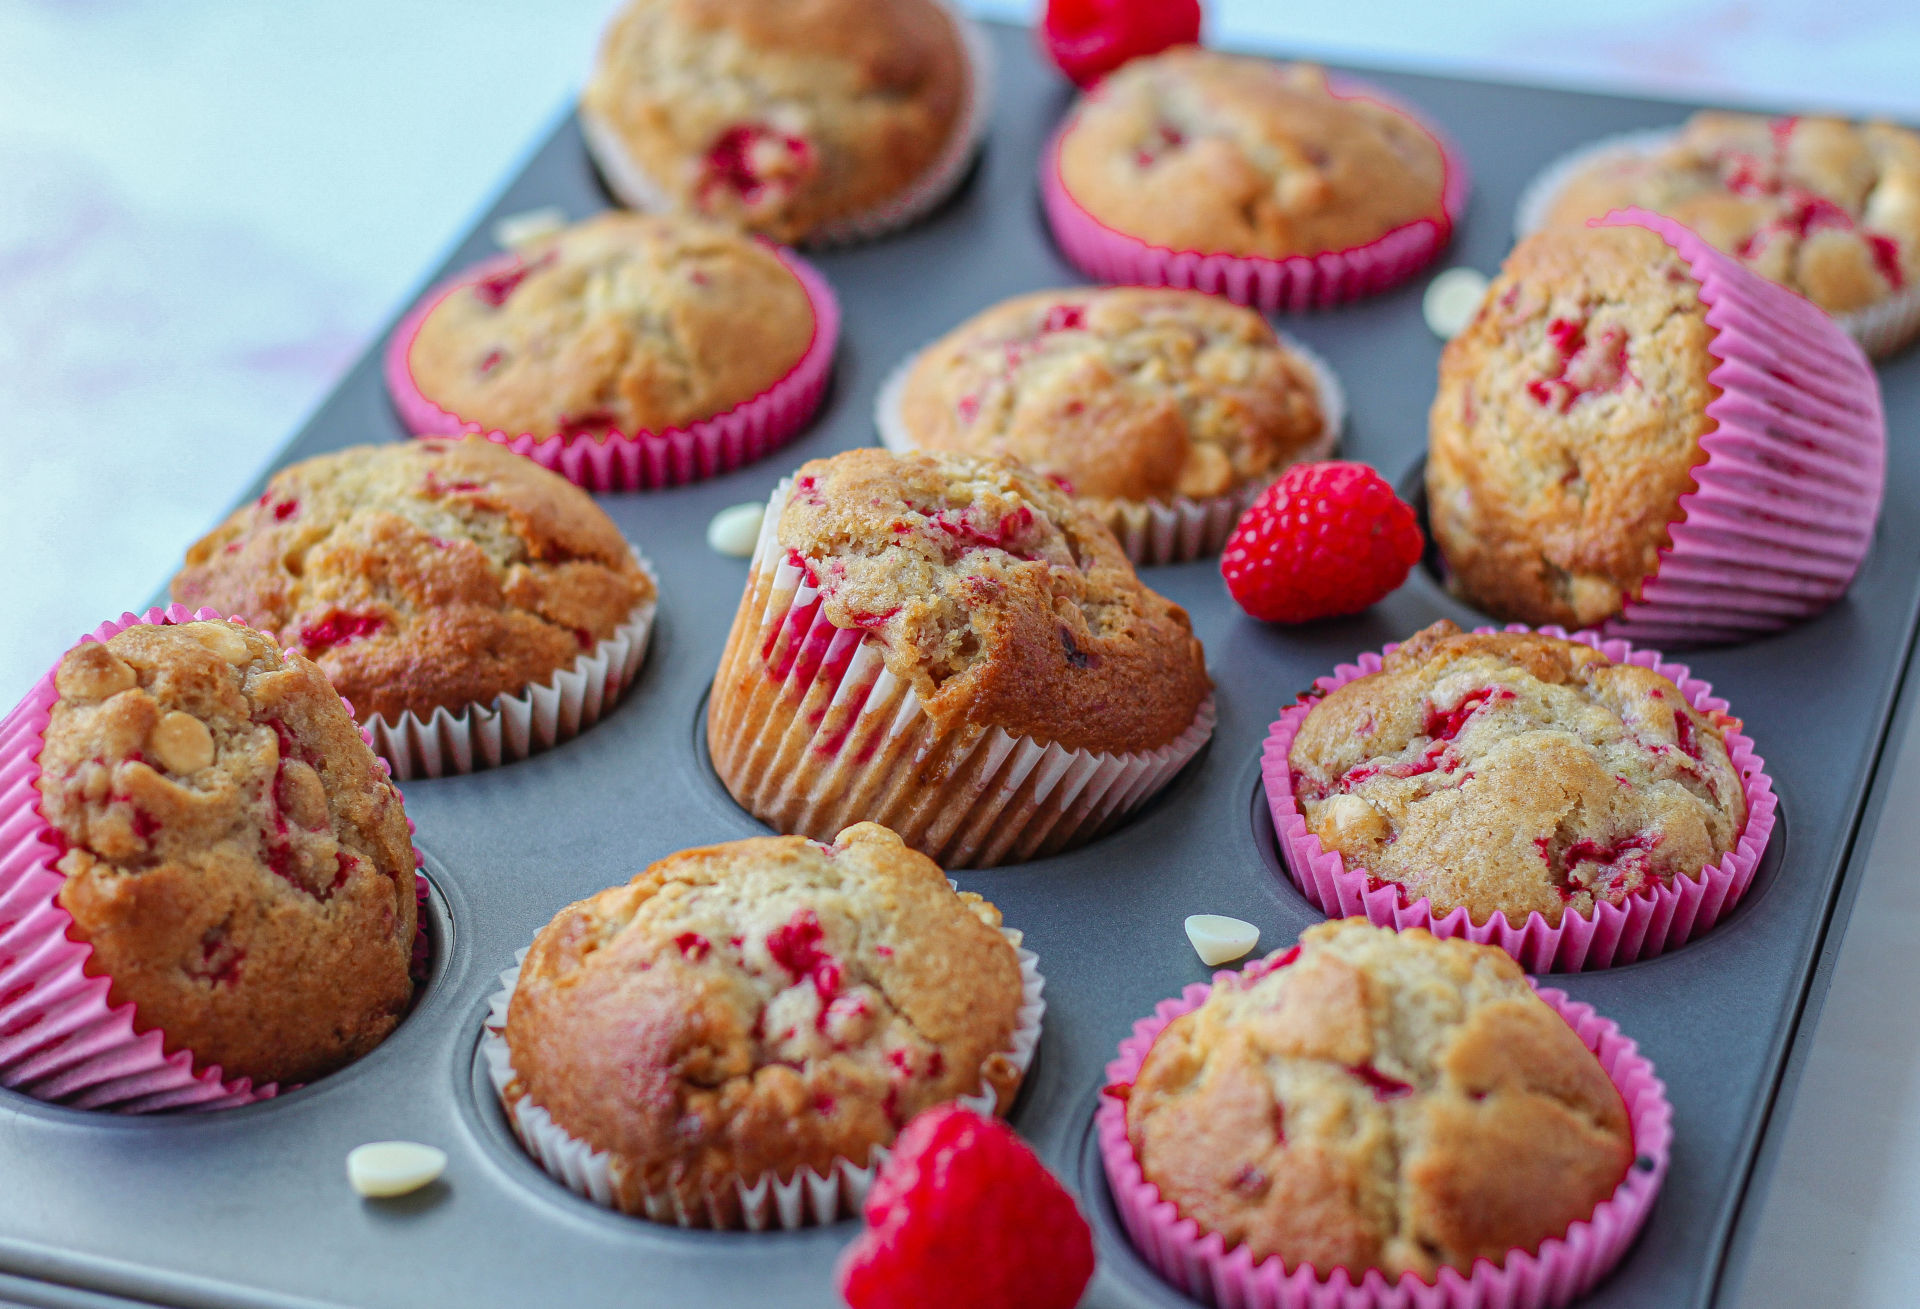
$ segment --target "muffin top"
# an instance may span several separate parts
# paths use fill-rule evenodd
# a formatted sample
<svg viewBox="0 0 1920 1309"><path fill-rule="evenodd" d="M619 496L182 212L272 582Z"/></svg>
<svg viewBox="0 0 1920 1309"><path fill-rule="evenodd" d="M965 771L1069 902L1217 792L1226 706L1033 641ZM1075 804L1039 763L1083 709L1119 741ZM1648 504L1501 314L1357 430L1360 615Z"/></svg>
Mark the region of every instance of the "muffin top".
<svg viewBox="0 0 1920 1309"><path fill-rule="evenodd" d="M416 387L438 406L486 431L590 439L682 428L755 399L794 369L812 342L816 317L803 285L770 247L719 227L682 218L608 212L525 245L501 271L452 290L428 311L408 352L408 364Z"/></svg>
<svg viewBox="0 0 1920 1309"><path fill-rule="evenodd" d="M422 440L352 448L291 465L274 476L263 495L192 546L171 590L175 600L240 614L315 660L359 713L387 717L460 709L546 680L616 629L656 589L618 530L585 492L529 460L480 438L457 441Z"/></svg>
<svg viewBox="0 0 1920 1309"><path fill-rule="evenodd" d="M1672 217L1724 252L1836 314L1864 308L1920 281L1920 133L1885 122L1854 123L1828 117L1780 118L1706 110L1693 116L1668 145L1655 151L1602 158L1569 180L1547 216L1548 224L1577 227L1614 209L1636 205Z"/></svg>
<svg viewBox="0 0 1920 1309"><path fill-rule="evenodd" d="M1616 614L1656 566L1702 453L1699 439L1715 425L1705 411L1719 393L1708 379L1717 362L1709 352L1714 335L1687 263L1656 234L1638 226L1544 230L1515 246L1469 327L1446 346L1431 414L1427 481L1430 525L1460 591L1490 614L1526 623L1588 626Z"/></svg>
<svg viewBox="0 0 1920 1309"><path fill-rule="evenodd" d="M191 1050L198 1068L217 1064L226 1078L308 1082L366 1053L392 1030L412 997L409 965L416 932L415 862L401 801L319 667L238 622L132 626L104 643L85 641L67 653L54 675L57 693L39 760L41 809L61 848L59 901L94 952L87 971L111 977L110 1004L134 1003L139 1030L162 1029L167 1051Z"/></svg>
<svg viewBox="0 0 1920 1309"><path fill-rule="evenodd" d="M1212 497L1265 477L1326 444L1329 434L1314 373L1256 312L1203 293L1173 289L1079 288L1015 296L971 319L921 353L902 392L900 419L915 444L925 449L1009 456L1060 484L1071 495L1094 502Z"/></svg>
<svg viewBox="0 0 1920 1309"><path fill-rule="evenodd" d="M744 226L784 242L802 241L828 223L866 213L918 182L953 143L970 96L968 58L953 18L934 0L631 0L607 29L581 109L674 209Z"/></svg>
<svg viewBox="0 0 1920 1309"><path fill-rule="evenodd" d="M1464 904L1475 924L1501 912L1517 927L1534 911L1556 926L1567 911L1586 917L1601 900L1617 905L1680 874L1693 876L1732 849L1746 823L1746 797L1721 733L1736 721L1694 710L1674 683L1648 668L1614 662L1585 644L1537 634L1464 634L1444 620L1413 636L1385 658L1382 669L1328 693L1308 712L1289 754L1297 800L1310 831L1352 864L1405 887L1408 899L1430 896L1436 916Z"/></svg>
<svg viewBox="0 0 1920 1309"><path fill-rule="evenodd" d="M1075 201L1107 227L1164 248L1279 258L1356 248L1422 218L1445 224L1443 153L1434 138L1410 117L1377 102L1334 94L1321 69L1189 47L1129 62L1090 91L1076 110L1060 145L1059 177Z"/></svg>
<svg viewBox="0 0 1920 1309"><path fill-rule="evenodd" d="M1357 1284L1367 1267L1432 1280L1440 1266L1469 1271L1476 1257L1501 1265L1512 1248L1532 1249L1589 1215L1622 1181L1635 1154L1621 1095L1578 1035L1529 986L1519 966L1499 949L1411 929L1397 933L1352 918L1311 926L1296 945L1217 983L1202 1006L1172 1021L1157 1037L1127 1097L1128 1134L1145 1176L1184 1215L1259 1259L1277 1254L1288 1269L1307 1263L1323 1274L1344 1266Z"/></svg>
<svg viewBox="0 0 1920 1309"><path fill-rule="evenodd" d="M1184 610L1142 585L1111 533L1048 480L1002 458L947 454L894 455L870 447L803 464L778 523L778 543L821 592L823 610L835 627L864 629L879 643L886 668L913 689L941 732L966 722L1073 749L1122 753L1156 749L1187 730L1210 690L1202 650Z"/></svg>
<svg viewBox="0 0 1920 1309"><path fill-rule="evenodd" d="M566 907L538 934L521 968L504 1031L516 1077L509 1096L528 1095L567 1132L617 1157L615 1175L644 1190L729 1202L727 1182L772 1171L787 1179L803 1165L825 1174L837 1155L861 1165L920 1109L988 1089L1007 1108L1021 1075L1010 1056L1023 991L1018 957L991 903L951 889L939 867L876 824L846 828L829 847L798 837L757 838L688 850L658 861L628 883Z"/></svg>

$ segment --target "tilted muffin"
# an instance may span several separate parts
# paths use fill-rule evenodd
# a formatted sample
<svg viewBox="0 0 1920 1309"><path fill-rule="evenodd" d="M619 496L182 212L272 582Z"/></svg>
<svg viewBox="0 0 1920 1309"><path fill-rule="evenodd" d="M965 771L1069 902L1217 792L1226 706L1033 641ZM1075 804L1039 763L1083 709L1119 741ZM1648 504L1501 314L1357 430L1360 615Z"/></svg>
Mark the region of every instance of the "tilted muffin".
<svg viewBox="0 0 1920 1309"><path fill-rule="evenodd" d="M1615 904L1682 875L1693 877L1733 849L1747 821L1745 793L1722 734L1733 722L1696 711L1667 677L1637 664L1615 663L1591 646L1541 634L1465 634L1443 620L1388 653L1380 670L1336 688L1310 709L1289 751L1296 800L1311 832L1327 847L1381 880L1402 884L1409 901L1429 897L1436 917L1462 904L1476 924L1499 912L1517 927L1534 911L1556 927L1567 913L1588 916L1599 902Z"/></svg>
<svg viewBox="0 0 1920 1309"><path fill-rule="evenodd" d="M1221 502L1221 539L1248 499L1292 463L1323 457L1336 436L1332 403L1313 364L1282 341L1259 313L1195 291L1135 288L1081 288L1039 292L1012 298L974 317L917 355L895 396L882 395L881 426L889 446L1007 456L1048 477L1109 525L1135 559L1165 557L1136 548L1133 535L1146 532L1149 506L1190 505L1188 517L1205 513L1203 502ZM1188 553L1219 548L1215 538Z"/></svg>
<svg viewBox="0 0 1920 1309"><path fill-rule="evenodd" d="M885 822L915 848L949 864L991 863L1056 851L1088 839L1156 791L1203 743L1212 726L1211 685L1186 612L1142 585L1109 532L1046 479L1002 459L860 450L808 463L775 496L709 702L708 742L717 772L739 802L779 830L823 837L854 820Z"/></svg>
<svg viewBox="0 0 1920 1309"><path fill-rule="evenodd" d="M505 267L455 288L428 308L407 350L404 363L420 396L481 432L576 440L679 430L756 399L793 371L812 344L818 324L807 290L775 250L718 226L682 218L608 212L522 246Z"/></svg>
<svg viewBox="0 0 1920 1309"><path fill-rule="evenodd" d="M723 1227L742 1223L740 1188L770 1173L789 1181L803 1169L833 1177L839 1159L861 1168L920 1109L983 1092L1001 1112L1011 1105L1026 1058L1014 1053L1023 993L1021 962L992 904L951 888L940 869L883 827L860 823L824 846L796 837L757 838L683 851L656 862L628 883L572 904L541 930L520 969L504 1026L512 1073L505 1098L539 1105L562 1131L610 1154L614 1204L625 1212Z"/></svg>
<svg viewBox="0 0 1920 1309"><path fill-rule="evenodd" d="M401 801L319 667L297 653L283 654L269 637L236 622L133 626L104 642L86 641L64 656L40 761L41 811L63 844L57 902L73 918L70 933L93 948L87 972L111 978L110 1003L135 1005L135 1027L163 1032L167 1051L189 1050L197 1066L218 1065L224 1077L291 1083L311 1081L365 1054L390 1034L412 997L409 965L416 934L415 862Z"/></svg>
<svg viewBox="0 0 1920 1309"><path fill-rule="evenodd" d="M1186 1217L1258 1260L1276 1255L1289 1270L1309 1263L1322 1277L1342 1267L1357 1284L1367 1268L1433 1280L1443 1266L1469 1273L1476 1258L1503 1265L1513 1249L1533 1250L1590 1215L1623 1181L1635 1153L1622 1095L1580 1037L1529 986L1519 966L1499 949L1410 930L1398 933L1351 919L1315 925L1295 946L1220 982L1200 1007L1175 1019L1157 1037L1127 1095L1127 1135L1145 1178Z"/></svg>
<svg viewBox="0 0 1920 1309"><path fill-rule="evenodd" d="M430 715L437 707L455 711L544 681L619 628L657 589L618 530L586 493L530 461L477 437L457 442L430 440L355 447L290 466L274 476L262 496L194 545L171 585L175 600L235 611L317 662L360 715Z"/></svg>
<svg viewBox="0 0 1920 1309"><path fill-rule="evenodd" d="M580 106L581 126L609 184L629 205L702 215L748 228L785 243L831 235L924 185L932 174L956 173L970 142L970 61L955 17L935 0L630 0L609 26Z"/></svg>
<svg viewBox="0 0 1920 1309"><path fill-rule="evenodd" d="M1535 625L1590 626L1617 614L1657 566L1697 464L1706 457L1699 439L1715 427L1705 410L1720 393L1708 377L1718 363L1708 349L1716 336L1686 262L1656 234L1638 226L1544 231L1516 245L1470 326L1446 346L1430 418L1427 484L1430 527L1460 593L1494 616Z"/></svg>

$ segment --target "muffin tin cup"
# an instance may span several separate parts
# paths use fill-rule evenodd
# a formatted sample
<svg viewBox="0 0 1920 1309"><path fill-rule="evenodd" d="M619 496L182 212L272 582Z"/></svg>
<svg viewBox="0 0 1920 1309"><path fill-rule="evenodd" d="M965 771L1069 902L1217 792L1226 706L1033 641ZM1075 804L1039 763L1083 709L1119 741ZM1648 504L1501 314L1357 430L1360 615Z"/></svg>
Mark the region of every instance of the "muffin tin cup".
<svg viewBox="0 0 1920 1309"><path fill-rule="evenodd" d="M1349 866L1338 851L1328 850L1308 828L1296 802L1288 752L1317 698L1288 707L1272 726L1262 752L1262 775L1278 841L1290 879L1312 905L1330 917L1364 916L1378 926L1400 929L1419 927L1441 937L1457 937L1500 947L1532 972L1595 970L1653 957L1710 930L1746 894L1775 826L1778 797L1750 738L1726 725L1728 704L1684 665L1665 661L1658 653L1589 632L1568 634L1559 627L1476 628L1476 633L1536 631L1590 645L1613 661L1653 669L1674 683L1696 711L1720 723L1731 764L1741 780L1747 819L1731 851L1695 876L1679 875L1619 905L1602 903L1589 918L1568 911L1556 928L1535 910L1519 928L1498 912L1476 925L1463 905L1438 915L1426 896L1407 904L1401 885L1381 881L1363 866ZM1314 686L1322 695L1379 669L1398 642L1316 680Z"/></svg>
<svg viewBox="0 0 1920 1309"><path fill-rule="evenodd" d="M924 175L898 194L864 212L827 222L798 242L807 247L823 249L869 241L908 226L931 213L959 187L979 149L991 119L995 68L992 48L975 22L942 0L937 0L954 24L968 62L967 95L951 139ZM625 207L648 212L672 212L677 208L669 192L650 176L627 150L618 132L581 102L576 112L583 138L607 186Z"/></svg>
<svg viewBox="0 0 1920 1309"><path fill-rule="evenodd" d="M1337 97L1379 102L1412 120L1435 141L1443 156L1442 219L1423 218L1401 226L1371 242L1344 250L1278 258L1176 250L1157 246L1104 224L1070 194L1059 171L1060 143L1074 120L1071 114L1056 132L1043 153L1041 175L1042 200L1054 238L1067 259L1089 277L1108 283L1199 289L1273 314L1325 307L1383 292L1428 266L1446 246L1466 207L1470 186L1466 160L1445 132L1423 114L1368 82L1329 74L1328 86Z"/></svg>
<svg viewBox="0 0 1920 1309"><path fill-rule="evenodd" d="M636 1216L684 1227L736 1226L755 1231L822 1225L859 1213L876 1173L890 1155L887 1147L875 1146L865 1167L839 1156L823 1174L804 1167L783 1182L773 1171L751 1179L736 1176L721 1185L719 1195L731 1192L738 1200L739 1222L732 1222L733 1206L711 1204L692 1212L674 1191L642 1192ZM527 950L516 951L516 965L500 974L501 988L492 995L479 1046L487 1073L516 1138L543 1170L577 1194L607 1208L622 1209L620 1162L570 1134L527 1095L511 1092L516 1077L504 1033L508 1009ZM1038 1045L1045 1010L1044 985L1036 954L1020 946L1020 933L1002 928L1018 955L1023 993L1007 1057L1025 1079ZM989 1087L958 1101L988 1117L996 1112L996 1096Z"/></svg>
<svg viewBox="0 0 1920 1309"><path fill-rule="evenodd" d="M1133 564L1149 566L1181 562L1219 553L1243 514L1289 464L1267 476L1219 496L1199 498L1176 496L1163 501L1075 501L1096 514L1112 532ZM1305 362L1312 373L1325 422L1321 433L1292 463L1313 462L1327 458L1336 446L1345 424L1346 400L1343 386L1329 364L1313 350L1282 332L1279 337L1288 350ZM902 399L919 351L904 359L885 379L877 395L875 419L883 446L898 455L918 449L903 420Z"/></svg>
<svg viewBox="0 0 1920 1309"><path fill-rule="evenodd" d="M645 658L658 601L658 579L649 561L636 552L635 560L655 585L655 596L634 607L613 634L577 656L573 664L515 695L500 695L488 704L470 703L454 714L442 706L425 717L408 710L393 721L375 713L364 724L371 745L390 765L397 780L461 774L518 761L571 738L599 721L632 684Z"/></svg>
<svg viewBox="0 0 1920 1309"><path fill-rule="evenodd" d="M883 823L944 867L989 867L1061 851L1094 838L1160 791L1210 738L1216 717L1210 692L1186 730L1161 748L1129 753L1097 753L1015 736L1000 728L961 727L942 734L921 707L915 691L885 668L880 642L861 631L834 627L801 566L779 556L778 522L792 488L792 478L781 481L770 498L741 603L715 678L706 735L715 770L739 803L780 832L830 841L843 827L862 820Z"/></svg>
<svg viewBox="0 0 1920 1309"><path fill-rule="evenodd" d="M480 262L431 290L399 324L388 343L383 362L388 391L402 423L416 438L479 435L524 455L591 492L630 492L673 487L725 473L765 456L798 434L813 417L826 394L840 331L840 310L832 288L818 271L787 249L771 247L782 263L801 283L814 314L813 336L794 368L763 392L717 415L662 432L612 433L571 438L491 430L442 407L422 392L413 375L409 356L425 318L448 295L515 266L520 256L511 252Z"/></svg>
<svg viewBox="0 0 1920 1309"><path fill-rule="evenodd" d="M1101 1156L1117 1209L1132 1245L1161 1276L1186 1293L1209 1303L1244 1309L1541 1309L1564 1305L1589 1292L1622 1257L1642 1227L1663 1183L1670 1160L1673 1109L1653 1066L1613 1022L1554 988L1536 988L1538 995L1562 1017L1598 1059L1627 1106L1636 1158L1616 1190L1589 1215L1533 1250L1512 1248L1499 1266L1480 1258L1466 1274L1448 1266L1429 1284L1410 1272L1392 1280L1375 1268L1356 1278L1342 1266L1324 1276L1310 1264L1287 1269L1277 1255L1255 1260L1245 1246L1228 1248L1224 1239L1182 1216L1145 1177L1127 1136L1125 1103L1104 1096L1095 1117ZM1133 1083L1157 1035L1175 1019L1204 1003L1212 988L1197 982L1138 1022L1106 1070L1108 1085ZM1216 984L1238 976L1228 970L1215 975Z"/></svg>
<svg viewBox="0 0 1920 1309"><path fill-rule="evenodd" d="M1610 162L1657 154L1678 139L1681 129L1671 128L1613 134L1564 155L1544 167L1523 190L1515 211L1515 238L1523 238L1543 228L1566 187L1589 168ZM1875 359L1891 356L1920 334L1920 282L1897 290L1877 304L1833 315L1834 321Z"/></svg>

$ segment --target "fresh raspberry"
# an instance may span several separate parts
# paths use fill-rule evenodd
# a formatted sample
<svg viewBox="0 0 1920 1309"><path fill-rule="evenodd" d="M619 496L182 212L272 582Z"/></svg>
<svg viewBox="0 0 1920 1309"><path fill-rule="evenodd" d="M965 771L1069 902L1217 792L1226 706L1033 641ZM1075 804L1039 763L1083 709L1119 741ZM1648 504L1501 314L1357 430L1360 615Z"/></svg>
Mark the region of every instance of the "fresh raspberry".
<svg viewBox="0 0 1920 1309"><path fill-rule="evenodd" d="M1010 1128L955 1104L926 1110L906 1125L870 1190L865 1207L868 1229L845 1251L839 1268L840 1290L852 1309L1073 1309L1095 1269L1092 1234L1073 1199Z"/></svg>
<svg viewBox="0 0 1920 1309"><path fill-rule="evenodd" d="M1403 582L1423 552L1423 539L1413 511L1373 469L1355 462L1297 464L1259 497L1240 520L1224 549L1220 567L1230 593L1246 612L1261 620L1294 623L1357 612L1379 601Z"/></svg>
<svg viewBox="0 0 1920 1309"><path fill-rule="evenodd" d="M1199 0L1048 0L1041 29L1042 43L1057 66L1078 85L1088 87L1132 59L1157 53L1175 45L1195 43L1199 41L1202 15Z"/></svg>

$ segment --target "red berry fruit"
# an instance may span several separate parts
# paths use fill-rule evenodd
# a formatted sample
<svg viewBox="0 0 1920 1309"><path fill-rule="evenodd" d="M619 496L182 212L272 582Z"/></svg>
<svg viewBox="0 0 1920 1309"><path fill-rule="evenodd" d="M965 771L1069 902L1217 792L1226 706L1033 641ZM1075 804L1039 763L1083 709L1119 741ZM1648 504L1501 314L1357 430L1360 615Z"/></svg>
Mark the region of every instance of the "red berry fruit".
<svg viewBox="0 0 1920 1309"><path fill-rule="evenodd" d="M1011 1128L954 1104L924 1111L905 1126L871 1188L864 1208L868 1229L844 1252L839 1271L841 1293L853 1309L1073 1309L1095 1270L1092 1234L1073 1199Z"/></svg>
<svg viewBox="0 0 1920 1309"><path fill-rule="evenodd" d="M1055 64L1080 87L1088 86L1132 59L1199 40L1202 16L1199 0L1048 0L1041 29L1042 41Z"/></svg>
<svg viewBox="0 0 1920 1309"><path fill-rule="evenodd" d="M1241 519L1224 547L1220 566L1230 594L1249 615L1265 621L1296 623L1357 612L1379 601L1403 583L1423 552L1423 539L1413 511L1373 469L1362 464L1338 461L1296 465L1256 500Z"/></svg>

